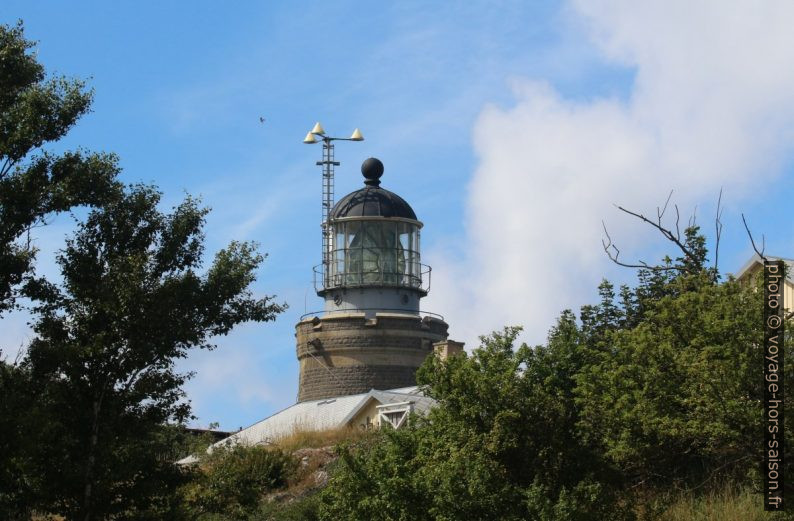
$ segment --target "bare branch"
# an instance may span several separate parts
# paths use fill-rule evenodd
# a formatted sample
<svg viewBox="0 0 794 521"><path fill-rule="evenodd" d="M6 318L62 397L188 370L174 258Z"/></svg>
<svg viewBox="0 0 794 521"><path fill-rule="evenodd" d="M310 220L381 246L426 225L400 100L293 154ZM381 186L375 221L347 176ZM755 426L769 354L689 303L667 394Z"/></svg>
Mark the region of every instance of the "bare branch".
<svg viewBox="0 0 794 521"><path fill-rule="evenodd" d="M661 224L661 221L668 206L670 200L673 193L672 189L670 192L663 208L660 213L658 208L657 206L658 223Z"/></svg>
<svg viewBox="0 0 794 521"><path fill-rule="evenodd" d="M714 269L715 274L718 273L718 265L719 249L721 236L723 225L721 219L722 214L723 210L721 206L721 200L723 192L722 186L718 198L718 203L716 212L715 223L716 232Z"/></svg>
<svg viewBox="0 0 794 521"><path fill-rule="evenodd" d="M662 221L670 204L673 191L671 191L662 207L656 206L657 218L655 222L641 213L635 212L618 205L613 205L621 211L639 219L655 228L668 240L674 244L684 254L679 260L681 265L670 266L669 256L662 265L653 266L641 260L631 263L623 262L619 259L620 251L615 245L602 220L606 240L602 239L602 245L610 260L621 266L633 268L639 268L657 271L664 271L675 270L694 274L699 273L700 269L705 269L696 252L688 242L688 237L681 234L680 210L677 204L673 204L675 211L674 228L665 226ZM715 218L715 230L716 230L713 266L707 270L713 277L718 278L719 250L723 228L722 218L724 211L722 203L723 189L721 188L719 193ZM697 223L697 205L688 221L686 230L695 227ZM756 251L761 256L764 248L760 252ZM762 241L766 239L762 235Z"/></svg>
<svg viewBox="0 0 794 521"><path fill-rule="evenodd" d="M695 206L692 216L689 218L688 223L688 228L692 228L692 227L696 226L696 218L697 206Z"/></svg>
<svg viewBox="0 0 794 521"><path fill-rule="evenodd" d="M675 244L683 253L687 258L694 259L694 255L690 252L684 243L680 239L680 235L675 235L669 230L665 228L660 224L655 223L643 215L638 213L633 212L622 207L615 205L618 209L628 214L636 217L656 228L663 236ZM679 212L676 204L677 221L676 225L678 229L678 218Z"/></svg>
<svg viewBox="0 0 794 521"><path fill-rule="evenodd" d="M752 235L747 224L744 214L742 212L742 219L746 230L751 241L752 246L754 250L759 257L765 261L767 260L763 253L765 249L765 239L762 233L762 247L761 251L758 250L755 243Z"/></svg>
<svg viewBox="0 0 794 521"><path fill-rule="evenodd" d="M602 239L602 245L604 250L613 262L622 267L646 269L652 271L661 271L682 270L687 271L683 268L674 266L652 266L641 260L637 261L640 264L631 264L623 262L619 260L620 250L614 245L605 225L605 224L602 220L602 224L607 240Z"/></svg>

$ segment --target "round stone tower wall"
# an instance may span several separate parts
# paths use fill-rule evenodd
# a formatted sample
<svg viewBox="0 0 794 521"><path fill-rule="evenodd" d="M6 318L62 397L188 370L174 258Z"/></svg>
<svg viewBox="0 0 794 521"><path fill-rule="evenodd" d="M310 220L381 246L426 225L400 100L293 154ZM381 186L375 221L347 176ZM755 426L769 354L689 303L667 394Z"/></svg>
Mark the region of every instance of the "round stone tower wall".
<svg viewBox="0 0 794 521"><path fill-rule="evenodd" d="M433 350L432 343L447 339L448 325L441 319L404 314L380 312L370 319L362 312L344 314L338 313L303 320L296 325L297 354L300 365L298 402L367 392L371 389L390 389L416 385L415 373L418 368Z"/></svg>

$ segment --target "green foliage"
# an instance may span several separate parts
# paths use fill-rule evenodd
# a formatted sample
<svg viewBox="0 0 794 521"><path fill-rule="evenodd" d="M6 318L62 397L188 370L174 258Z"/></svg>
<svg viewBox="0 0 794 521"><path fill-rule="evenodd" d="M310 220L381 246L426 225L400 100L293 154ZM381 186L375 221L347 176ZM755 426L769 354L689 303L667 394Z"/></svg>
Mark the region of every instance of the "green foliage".
<svg viewBox="0 0 794 521"><path fill-rule="evenodd" d="M41 511L63 514L70 518L145 517L153 511L168 512L174 508L173 492L183 478L167 455L175 444L174 434L162 426L168 422L183 423L189 416L189 405L184 401L181 386L189 376L175 372L173 363L195 347L212 348L209 338L226 333L239 322L272 320L283 307L272 303L272 297L254 298L249 290L256 269L263 259L250 244L233 243L218 254L205 274L198 273L203 251L202 228L206 212L190 197L166 215L157 209L161 194L149 187L137 185L89 214L57 258L64 279L61 286L47 285L42 293L45 298L36 308L35 335L21 369L29 373L36 399L35 407L46 420L45 424L28 426L41 442L26 473L41 479L37 503Z"/></svg>
<svg viewBox="0 0 794 521"><path fill-rule="evenodd" d="M667 261L667 266L680 266L683 270L640 270L638 287L621 289L617 328L595 317L606 306L614 307L607 295L600 305L583 308L582 323L588 325L581 349L589 360L576 377L575 401L580 411L578 430L589 445L596 447L621 471L628 489L668 490L679 489L707 492L725 479L751 488L761 486L757 472L762 456L762 385L760 369L763 363L762 292L757 287L730 279L720 284L713 269L705 267L705 240L691 227L686 233L689 250L699 252L694 259ZM788 399L794 375L788 355L784 379ZM787 443L794 443L794 419L786 418ZM790 353L790 335L785 342Z"/></svg>
<svg viewBox="0 0 794 521"><path fill-rule="evenodd" d="M250 243L233 243L217 254L207 272L200 274L204 246L202 228L207 211L189 198L167 215L159 211L160 193L147 186L124 188L117 180L117 157L78 150L55 154L44 147L61 139L90 108L92 93L81 81L47 76L20 24L0 27L0 313L14 307L18 296L30 297L35 304L35 335L21 364L0 364L0 519L27 518L32 510L85 520L101 518L148 519L176 518L180 507L173 492L188 477L171 463L174 450L185 444L184 432L168 424L184 422L190 412L180 387L189 376L175 372L173 363L194 347L212 348L211 337L226 334L239 322L272 320L283 308L267 297L255 298L248 289L263 258ZM35 276L30 229L45 224L48 215L86 205L94 208L57 257L64 281L59 287Z"/></svg>
<svg viewBox="0 0 794 521"><path fill-rule="evenodd" d="M47 79L44 69L31 51L35 44L24 38L23 29L21 23L14 27L0 24L0 314L14 305L20 284L29 284L31 296L36 296L37 281L32 272L36 252L26 235L32 227L43 225L48 214L66 211L75 206L100 204L118 191L119 185L115 179L118 173L117 159L114 155L94 153L78 150L57 155L42 149L45 144L59 141L90 108L92 95L81 81L57 77Z"/></svg>
<svg viewBox="0 0 794 521"><path fill-rule="evenodd" d="M576 399L582 410L580 429L591 442L603 446L606 456L618 464L631 482L666 484L679 480L681 486L696 485L712 477L717 468L722 475L732 472L742 477L758 462L761 455L759 443L762 390L759 369L762 365L761 294L730 280L722 284L715 284L706 272L699 275L682 275L667 283L667 295L655 301L647 301L644 316L635 328L612 331L602 349L589 350L593 361L577 377ZM790 381L792 372L787 371L786 379Z"/></svg>
<svg viewBox="0 0 794 521"><path fill-rule="evenodd" d="M324 492L323 519L442 520L473 519L595 519L619 519L629 514L620 511L609 484L614 479L606 466L598 464L598 456L577 440L573 427L576 419L573 400L564 398L572 392L572 373L581 362L570 349L570 337L577 338L570 314L566 314L555 329L548 347L531 349L527 346L513 347L519 328L510 328L482 339L482 345L470 358L454 357L444 361L430 357L417 376L439 404L425 419L415 418L409 428L387 432L370 450L341 450L341 465Z"/></svg>
<svg viewBox="0 0 794 521"><path fill-rule="evenodd" d="M202 459L196 478L182 489L185 505L192 519L213 519L212 514L223 514L224 519L245 519L256 511L263 494L284 487L287 483L287 479L295 470L296 462L289 453L276 448L252 447L240 445L229 447L219 447Z"/></svg>
<svg viewBox="0 0 794 521"><path fill-rule="evenodd" d="M0 314L14 307L18 297L22 295L38 299L48 285L33 272L36 253L29 234L31 229L45 224L48 215L82 205L98 205L119 192L117 160L115 156L78 150L55 154L42 148L48 144L60 140L90 108L92 94L81 81L57 77L48 78L32 49L35 45L24 38L22 22L14 26L0 25ZM47 430L50 424L48 418L36 406L40 401L32 385L32 374L26 369L0 360L0 430L3 434L0 443L0 519L26 518L34 501L33 491L39 488L43 477L28 472L37 437L30 432L32 428Z"/></svg>

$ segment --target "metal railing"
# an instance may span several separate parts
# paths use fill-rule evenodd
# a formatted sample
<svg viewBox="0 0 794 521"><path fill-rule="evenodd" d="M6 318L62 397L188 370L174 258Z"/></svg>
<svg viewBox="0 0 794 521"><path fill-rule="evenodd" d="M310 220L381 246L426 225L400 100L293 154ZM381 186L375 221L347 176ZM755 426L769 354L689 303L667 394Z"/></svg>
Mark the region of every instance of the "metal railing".
<svg viewBox="0 0 794 521"><path fill-rule="evenodd" d="M430 318L444 321L444 317L440 314L421 310L413 312L407 311L405 309L391 308L354 308L344 308L334 309L333 311L323 310L308 312L300 316L299 321L302 321L311 316L315 316L324 315L328 313L363 312L372 311L390 313L400 313L409 314L416 313L421 319Z"/></svg>
<svg viewBox="0 0 794 521"><path fill-rule="evenodd" d="M315 291L327 290L340 288L352 288L372 286L377 287L390 287L416 289L426 294L430 289L432 267L418 262L413 264L418 268L415 273L390 269L386 269L382 266L374 266L359 270L345 269L341 271L334 270L330 273L326 272L326 265L320 264L313 267L314 276L313 281Z"/></svg>

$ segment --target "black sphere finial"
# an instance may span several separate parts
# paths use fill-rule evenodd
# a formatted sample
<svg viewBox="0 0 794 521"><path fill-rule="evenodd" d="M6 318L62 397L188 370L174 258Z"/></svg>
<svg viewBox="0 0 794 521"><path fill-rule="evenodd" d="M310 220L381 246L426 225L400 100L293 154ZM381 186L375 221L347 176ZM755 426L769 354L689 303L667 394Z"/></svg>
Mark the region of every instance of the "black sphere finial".
<svg viewBox="0 0 794 521"><path fill-rule="evenodd" d="M361 171L365 179L364 183L367 185L376 187L380 185L380 178L383 174L384 170L384 166L382 162L376 158L367 158L362 164Z"/></svg>

